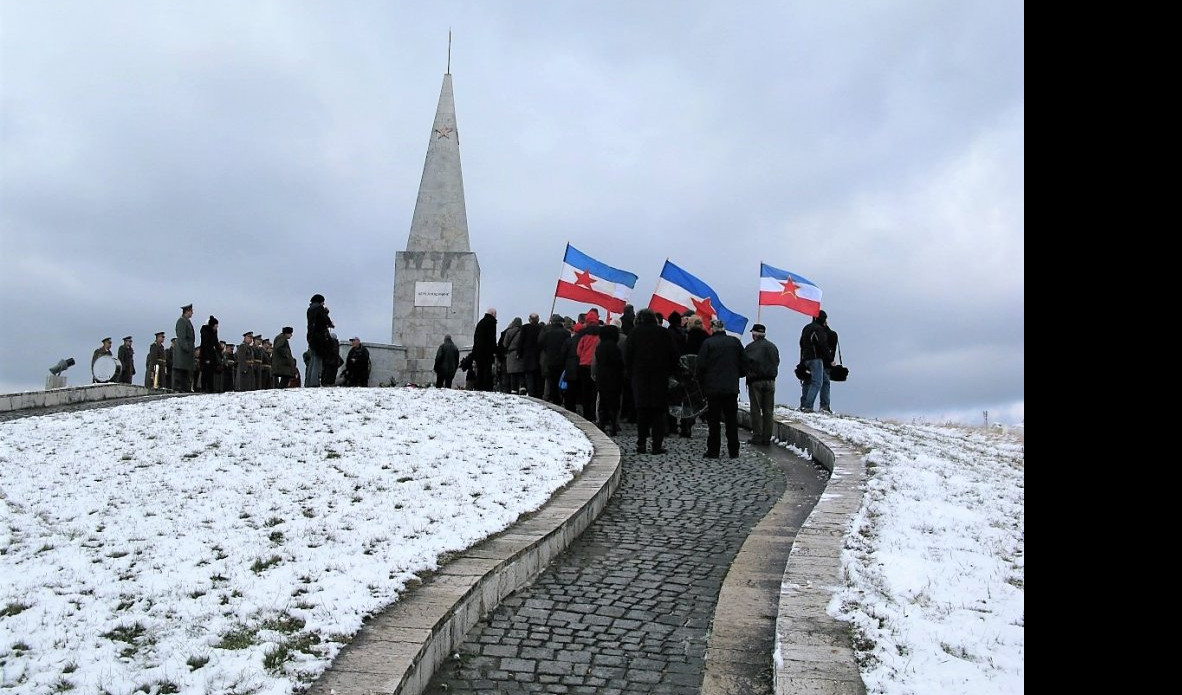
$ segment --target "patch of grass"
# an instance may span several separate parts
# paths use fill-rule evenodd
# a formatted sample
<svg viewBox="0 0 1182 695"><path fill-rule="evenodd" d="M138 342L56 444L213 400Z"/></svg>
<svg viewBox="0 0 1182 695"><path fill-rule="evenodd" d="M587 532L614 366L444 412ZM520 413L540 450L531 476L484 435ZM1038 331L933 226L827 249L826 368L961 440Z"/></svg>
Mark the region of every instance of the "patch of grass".
<svg viewBox="0 0 1182 695"><path fill-rule="evenodd" d="M8 617L17 615L30 607L30 605L17 602L11 602L4 606L0 611L0 617Z"/></svg>
<svg viewBox="0 0 1182 695"><path fill-rule="evenodd" d="M63 673L72 673L78 669L78 664L75 662L69 662L63 666Z"/></svg>
<svg viewBox="0 0 1182 695"><path fill-rule="evenodd" d="M408 476L402 476L398 478L397 477L396 482L403 483L412 481L415 478Z"/></svg>
<svg viewBox="0 0 1182 695"><path fill-rule="evenodd" d="M256 559L250 569L258 575L267 569L276 565L282 561L281 557L277 555L272 555L271 557L265 560L261 559Z"/></svg>
<svg viewBox="0 0 1182 695"><path fill-rule="evenodd" d="M268 537L271 542L275 544L283 544L285 537L282 531L272 531Z"/></svg>
<svg viewBox="0 0 1182 695"><path fill-rule="evenodd" d="M63 678L59 679L50 686L50 692L56 693L72 691L76 687L73 683Z"/></svg>
<svg viewBox="0 0 1182 695"><path fill-rule="evenodd" d="M266 521L264 525L266 527L274 527L283 524L284 520L278 517L272 517Z"/></svg>
<svg viewBox="0 0 1182 695"><path fill-rule="evenodd" d="M287 634L295 633L304 628L305 624L304 619L284 613L272 618L268 619L261 624L260 628Z"/></svg>
<svg viewBox="0 0 1182 695"><path fill-rule="evenodd" d="M191 671L194 671L201 668L209 663L211 657L203 655L204 656L192 656L187 659L186 663L189 667Z"/></svg>
<svg viewBox="0 0 1182 695"><path fill-rule="evenodd" d="M311 508L304 508L302 511L303 516L307 518L315 518L316 514L315 510Z"/></svg>
<svg viewBox="0 0 1182 695"><path fill-rule="evenodd" d="M143 684L138 685L134 692L152 693L156 695L169 695L181 692L178 685L170 681L162 681L158 680Z"/></svg>
<svg viewBox="0 0 1182 695"><path fill-rule="evenodd" d="M223 635L221 639L215 646L217 648L232 650L239 650L248 648L254 644L256 635L255 631L244 626L241 626Z"/></svg>

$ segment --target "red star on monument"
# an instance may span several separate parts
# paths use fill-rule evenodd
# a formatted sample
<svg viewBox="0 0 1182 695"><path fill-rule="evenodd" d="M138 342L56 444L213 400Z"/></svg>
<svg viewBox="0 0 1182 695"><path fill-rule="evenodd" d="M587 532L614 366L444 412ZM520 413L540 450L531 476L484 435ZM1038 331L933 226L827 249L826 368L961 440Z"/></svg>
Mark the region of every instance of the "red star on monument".
<svg viewBox="0 0 1182 695"><path fill-rule="evenodd" d="M691 297L691 301L694 305L695 313L702 318L704 322L708 325L711 320L715 316L716 312L711 305L711 301L708 296L700 301Z"/></svg>
<svg viewBox="0 0 1182 695"><path fill-rule="evenodd" d="M591 289L593 284L596 280L592 278L591 274L587 271L576 271L576 279L574 285L581 286Z"/></svg>
<svg viewBox="0 0 1182 695"><path fill-rule="evenodd" d="M439 137L448 138L450 133L451 133L455 130L447 126L443 126L443 127L435 129L435 132L438 133Z"/></svg>
<svg viewBox="0 0 1182 695"><path fill-rule="evenodd" d="M790 279L786 279L783 283L783 288L780 294L786 295L790 295L796 298L796 291L799 287Z"/></svg>

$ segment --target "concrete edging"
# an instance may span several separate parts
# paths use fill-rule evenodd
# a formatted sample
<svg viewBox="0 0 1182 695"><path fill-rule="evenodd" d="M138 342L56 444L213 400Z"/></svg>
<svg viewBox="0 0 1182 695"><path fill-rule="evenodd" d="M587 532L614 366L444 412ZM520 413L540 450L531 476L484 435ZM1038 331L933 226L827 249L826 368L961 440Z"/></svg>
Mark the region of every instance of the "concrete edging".
<svg viewBox="0 0 1182 695"><path fill-rule="evenodd" d="M620 448L594 425L560 407L537 400L563 414L591 440L594 450L591 459L574 481L559 491L533 516L476 545L443 567L421 586L409 592L386 611L372 618L311 688L308 695L340 695L381 694L422 695L436 671L443 666L473 627L508 596L531 582L599 516L618 487L621 474Z"/></svg>
<svg viewBox="0 0 1182 695"><path fill-rule="evenodd" d="M806 451L832 474L824 493L797 534L784 572L776 622L776 649L774 691L776 695L865 695L866 691L853 650L849 625L828 615L827 607L837 587L843 584L841 558L844 537L862 502L866 469L861 454L840 440L802 425L777 420L775 426L777 439Z"/></svg>

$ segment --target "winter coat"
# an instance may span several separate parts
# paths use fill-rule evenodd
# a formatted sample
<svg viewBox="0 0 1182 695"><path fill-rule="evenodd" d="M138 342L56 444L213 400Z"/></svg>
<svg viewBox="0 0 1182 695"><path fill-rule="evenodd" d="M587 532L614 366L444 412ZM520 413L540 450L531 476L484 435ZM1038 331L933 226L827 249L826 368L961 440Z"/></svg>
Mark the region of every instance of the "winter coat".
<svg viewBox="0 0 1182 695"><path fill-rule="evenodd" d="M702 343L711 335L702 328L692 327L686 333L686 339L685 346L682 354L688 354L697 355L701 348Z"/></svg>
<svg viewBox="0 0 1182 695"><path fill-rule="evenodd" d="M625 372L623 357L618 341L619 332L617 327L609 325L602 327L591 368L591 375L596 384L597 389L603 392L618 393L623 389Z"/></svg>
<svg viewBox="0 0 1182 695"><path fill-rule="evenodd" d="M447 380L453 379L457 371L460 360L460 355L459 350L450 337L445 337L444 341L437 349L434 362L433 371L438 375Z"/></svg>
<svg viewBox="0 0 1182 695"><path fill-rule="evenodd" d="M777 346L765 338L756 338L744 348L747 359L747 383L758 381L774 380L778 377L779 356Z"/></svg>
<svg viewBox="0 0 1182 695"><path fill-rule="evenodd" d="M739 339L719 329L702 343L696 364L696 375L705 395L738 395L740 379L747 374L744 348Z"/></svg>
<svg viewBox="0 0 1182 695"><path fill-rule="evenodd" d="M210 364L215 366L221 364L221 348L218 336L217 328L217 324L207 324L201 325L200 332L201 340L200 344L201 350L201 363L204 365Z"/></svg>
<svg viewBox="0 0 1182 695"><path fill-rule="evenodd" d="M337 354L339 349L338 342L330 335L330 328L334 327L329 315L329 309L321 302L314 302L309 305L306 313L307 317L307 333L306 338L309 348L323 360L327 361L331 356Z"/></svg>
<svg viewBox="0 0 1182 695"><path fill-rule="evenodd" d="M672 335L668 329L655 323L655 317L642 311L638 316L637 324L628 335L624 348L624 363L631 380L635 407L668 407L668 379L679 369L679 355Z"/></svg>
<svg viewBox="0 0 1182 695"><path fill-rule="evenodd" d="M344 373L346 385L357 386L368 386L371 367L371 362L368 350L365 346L360 344L349 350L346 356Z"/></svg>
<svg viewBox="0 0 1182 695"><path fill-rule="evenodd" d="M542 330L538 338L538 344L540 352L540 364L545 372L561 372L564 367L562 357L564 345L570 337L570 333L560 321L552 322Z"/></svg>
<svg viewBox="0 0 1182 695"><path fill-rule="evenodd" d="M833 354L829 345L828 330L822 321L815 319L803 328L799 342L801 353L801 361L806 361L814 359L821 359L827 366L833 359Z"/></svg>
<svg viewBox="0 0 1182 695"><path fill-rule="evenodd" d="M193 371L195 367L196 334L191 320L183 316L177 319L175 328L176 338L176 344L170 369L185 371Z"/></svg>
<svg viewBox="0 0 1182 695"><path fill-rule="evenodd" d="M584 326L582 330L576 333L576 348L578 360L578 365L582 367L589 367L599 341L600 327L597 322L589 322Z"/></svg>
<svg viewBox="0 0 1182 695"><path fill-rule="evenodd" d="M523 327L522 320L518 317L513 319L503 336L503 342L506 365L506 372L510 374L521 374L525 372L525 366L523 356Z"/></svg>
<svg viewBox="0 0 1182 695"><path fill-rule="evenodd" d="M477 363L491 363L496 355L497 349L496 317L486 313L478 322L474 331L472 353Z"/></svg>
<svg viewBox="0 0 1182 695"><path fill-rule="evenodd" d="M520 352L525 372L534 372L540 369L539 337L543 327L540 323L526 322L522 327L521 335L522 343Z"/></svg>
<svg viewBox="0 0 1182 695"><path fill-rule="evenodd" d="M274 338L271 359L272 376L281 376L294 377L296 373L296 361L293 354L288 336L284 333L281 333Z"/></svg>

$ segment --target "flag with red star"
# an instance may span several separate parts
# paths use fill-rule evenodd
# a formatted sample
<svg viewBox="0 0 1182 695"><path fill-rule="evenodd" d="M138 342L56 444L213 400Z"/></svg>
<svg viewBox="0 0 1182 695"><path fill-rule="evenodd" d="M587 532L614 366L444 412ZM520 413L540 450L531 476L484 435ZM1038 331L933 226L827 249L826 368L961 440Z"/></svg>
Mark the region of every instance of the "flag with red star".
<svg viewBox="0 0 1182 695"><path fill-rule="evenodd" d="M761 263L759 302L759 306L783 306L811 317L815 317L821 309L822 292L820 288L802 276Z"/></svg>
<svg viewBox="0 0 1182 695"><path fill-rule="evenodd" d="M619 313L623 312L637 280L637 275L611 267L586 255L567 243L562 272L554 296L603 307L610 312Z"/></svg>
<svg viewBox="0 0 1182 695"><path fill-rule="evenodd" d="M649 303L649 308L667 318L673 312L684 313L691 309L708 324L711 319L717 318L724 323L725 330L732 333L744 334L748 319L726 308L712 288L694 276L667 260L663 269L655 291Z"/></svg>

